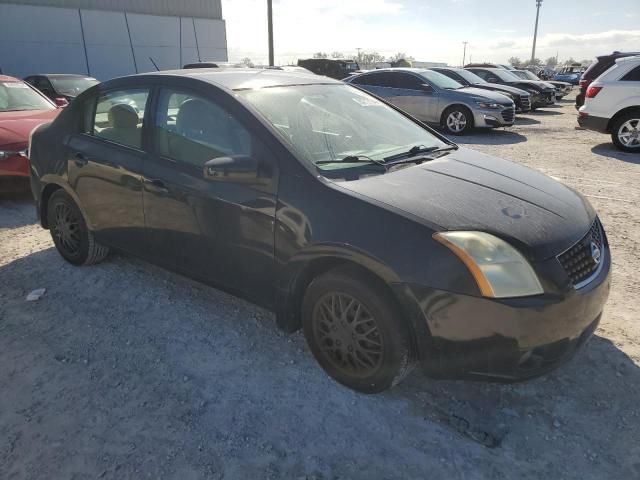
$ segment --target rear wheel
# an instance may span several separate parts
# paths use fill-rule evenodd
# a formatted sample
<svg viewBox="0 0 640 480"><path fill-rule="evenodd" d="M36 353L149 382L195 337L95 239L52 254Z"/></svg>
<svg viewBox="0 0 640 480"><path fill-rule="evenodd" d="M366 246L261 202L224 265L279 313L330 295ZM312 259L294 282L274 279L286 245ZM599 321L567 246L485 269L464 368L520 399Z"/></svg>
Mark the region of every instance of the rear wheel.
<svg viewBox="0 0 640 480"><path fill-rule="evenodd" d="M634 111L617 118L612 126L611 131L612 141L617 148L623 151L633 153L640 153L640 111Z"/></svg>
<svg viewBox="0 0 640 480"><path fill-rule="evenodd" d="M109 253L108 248L97 243L94 238L93 234L88 228L80 210L69 194L62 190L56 190L48 201L47 218L51 235L57 250L64 259L75 265L88 265L97 263L103 260Z"/></svg>
<svg viewBox="0 0 640 480"><path fill-rule="evenodd" d="M380 286L357 270L346 268L329 272L315 279L308 288L303 301L302 314L304 333L312 353L322 368L335 380L348 387L364 393L376 393L387 389L400 382L410 370L413 360L409 330L405 321L399 313L388 293Z"/></svg>
<svg viewBox="0 0 640 480"><path fill-rule="evenodd" d="M463 135L469 132L473 127L473 116L467 107L460 106L453 106L444 111L442 118L442 125L446 132L453 135Z"/></svg>

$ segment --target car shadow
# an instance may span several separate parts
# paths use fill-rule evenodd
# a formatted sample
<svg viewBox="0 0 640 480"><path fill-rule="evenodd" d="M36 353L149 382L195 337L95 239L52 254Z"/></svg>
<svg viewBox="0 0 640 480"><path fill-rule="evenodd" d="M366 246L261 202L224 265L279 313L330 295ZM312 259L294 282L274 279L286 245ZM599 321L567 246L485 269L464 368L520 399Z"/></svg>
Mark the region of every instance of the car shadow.
<svg viewBox="0 0 640 480"><path fill-rule="evenodd" d="M564 429L563 436L575 434L600 439L618 437L613 445L601 440L601 445L592 445L602 455L615 454L615 449L634 442L632 437L640 428L640 416L628 416L637 406L636 401L640 392L640 367L608 339L595 335L569 363L540 378L521 383L507 384L467 381L430 380L420 371L415 372L386 395L401 397L408 401L428 419L444 424L466 438L489 448L499 447L508 436L510 444L535 444L558 434L558 429ZM612 418L599 422L599 432L588 432L588 425L575 423L579 418L587 418L594 415L600 415ZM620 417L626 418L629 428L622 432L618 427ZM634 467L640 475L640 463Z"/></svg>
<svg viewBox="0 0 640 480"><path fill-rule="evenodd" d="M541 121L539 120L523 116L516 116L515 124L518 125L534 125L541 124Z"/></svg>
<svg viewBox="0 0 640 480"><path fill-rule="evenodd" d="M493 129L481 131L477 130L463 136L456 136L448 135L448 138L455 143L462 145L472 144L495 145L504 145L521 143L527 141L528 138L516 132L504 129Z"/></svg>
<svg viewBox="0 0 640 480"><path fill-rule="evenodd" d="M546 106L548 107L540 107L540 108L533 111L528 112L528 115L553 116L556 115L562 115L565 113L561 111L551 110L549 109L557 108L559 107L550 106ZM544 110L540 109L543 108Z"/></svg>
<svg viewBox="0 0 640 480"><path fill-rule="evenodd" d="M0 191L0 229L8 229L20 227L34 223L37 221L33 197L30 191L21 190L15 191L6 191Z"/></svg>
<svg viewBox="0 0 640 480"><path fill-rule="evenodd" d="M594 154L606 157L612 157L629 163L640 164L640 154L624 152L617 149L612 143L608 142L609 143L604 143L594 146L591 150Z"/></svg>

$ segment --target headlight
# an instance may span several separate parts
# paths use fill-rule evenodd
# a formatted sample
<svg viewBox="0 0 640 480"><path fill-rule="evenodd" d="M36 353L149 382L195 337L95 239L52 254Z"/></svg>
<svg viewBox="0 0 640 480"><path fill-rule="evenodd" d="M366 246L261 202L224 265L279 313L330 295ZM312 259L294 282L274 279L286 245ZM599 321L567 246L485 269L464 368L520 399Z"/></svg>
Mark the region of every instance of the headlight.
<svg viewBox="0 0 640 480"><path fill-rule="evenodd" d="M489 102L483 102L479 101L475 103L482 108L489 109L498 109L502 106L500 104Z"/></svg>
<svg viewBox="0 0 640 480"><path fill-rule="evenodd" d="M0 150L0 159L3 159L15 156L21 155L25 156L26 152L24 151L4 151Z"/></svg>
<svg viewBox="0 0 640 480"><path fill-rule="evenodd" d="M527 89L529 88L525 89L532 95L536 95L540 93L537 90L533 89Z"/></svg>
<svg viewBox="0 0 640 480"><path fill-rule="evenodd" d="M514 248L504 241L486 232L462 231L435 233L433 238L447 247L464 263L474 277L483 296L495 298L521 297L541 294L544 292L536 274L526 259Z"/></svg>

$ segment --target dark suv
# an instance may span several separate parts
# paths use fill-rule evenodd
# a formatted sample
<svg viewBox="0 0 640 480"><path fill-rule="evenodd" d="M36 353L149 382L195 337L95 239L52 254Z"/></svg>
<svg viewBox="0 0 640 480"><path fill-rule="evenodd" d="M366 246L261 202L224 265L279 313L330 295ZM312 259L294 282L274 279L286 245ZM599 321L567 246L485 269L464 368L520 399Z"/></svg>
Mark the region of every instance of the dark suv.
<svg viewBox="0 0 640 480"><path fill-rule="evenodd" d="M583 74L579 82L580 90L579 94L576 97L576 108L580 108L584 104L586 91L591 83L598 77L615 64L615 61L620 58L640 55L640 52L623 52L615 51L611 54L598 56L595 62L591 64Z"/></svg>
<svg viewBox="0 0 640 480"><path fill-rule="evenodd" d="M317 59L304 59L298 60L297 66L305 68L318 75L322 75L341 80L352 75L361 69L355 60L335 59L325 59L319 58Z"/></svg>

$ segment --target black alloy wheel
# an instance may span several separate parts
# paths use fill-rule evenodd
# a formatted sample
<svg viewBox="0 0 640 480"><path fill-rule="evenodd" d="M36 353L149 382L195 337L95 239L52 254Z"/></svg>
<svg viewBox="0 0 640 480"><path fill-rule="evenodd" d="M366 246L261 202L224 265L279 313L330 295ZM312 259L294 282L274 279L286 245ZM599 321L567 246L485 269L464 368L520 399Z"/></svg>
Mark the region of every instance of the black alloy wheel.
<svg viewBox="0 0 640 480"><path fill-rule="evenodd" d="M302 303L302 318L304 333L312 353L324 371L341 384L364 393L377 393L396 385L408 374L413 364L412 340L409 327L387 288L379 281L357 267L347 266L330 271L314 279L308 287Z"/></svg>
<svg viewBox="0 0 640 480"><path fill-rule="evenodd" d="M90 265L102 261L109 253L108 247L101 245L95 240L94 235L88 228L82 213L72 198L66 191L59 189L54 192L48 200L47 211L47 220L52 238L57 250L64 259L74 265Z"/></svg>

